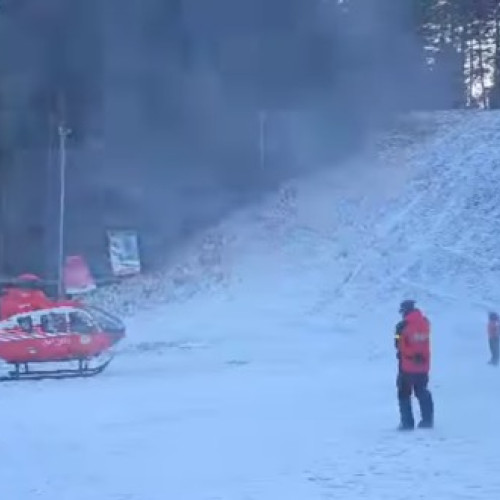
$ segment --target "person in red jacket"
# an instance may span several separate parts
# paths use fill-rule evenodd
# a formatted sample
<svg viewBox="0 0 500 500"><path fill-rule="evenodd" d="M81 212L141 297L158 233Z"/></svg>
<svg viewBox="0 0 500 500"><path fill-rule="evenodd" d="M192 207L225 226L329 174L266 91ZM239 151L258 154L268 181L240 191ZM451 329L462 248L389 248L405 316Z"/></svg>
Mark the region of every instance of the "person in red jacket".
<svg viewBox="0 0 500 500"><path fill-rule="evenodd" d="M500 320L499 315L495 312L490 312L488 318L488 323L487 327L488 335L489 345L491 356L489 363L494 366L498 366L499 362L500 326Z"/></svg>
<svg viewBox="0 0 500 500"><path fill-rule="evenodd" d="M6 319L11 316L34 310L44 309L50 307L53 303L45 294L41 289L41 284L40 280L36 275L28 274L18 276L16 285L8 288L6 290L0 301L0 315L1 319Z"/></svg>
<svg viewBox="0 0 500 500"><path fill-rule="evenodd" d="M399 363L399 368L397 380L398 400L401 420L399 430L412 430L415 426L411 400L412 392L419 402L421 418L418 428L432 428L434 424L434 404L432 395L428 388L430 365L430 323L426 316L415 306L415 300L405 300L400 305L400 312L403 318L396 326L395 344Z"/></svg>

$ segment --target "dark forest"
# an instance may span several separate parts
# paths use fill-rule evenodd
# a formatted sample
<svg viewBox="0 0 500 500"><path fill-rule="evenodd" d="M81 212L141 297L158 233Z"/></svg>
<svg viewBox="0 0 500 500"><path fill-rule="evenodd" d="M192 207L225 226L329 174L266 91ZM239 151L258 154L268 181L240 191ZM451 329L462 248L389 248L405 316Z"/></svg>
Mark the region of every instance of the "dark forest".
<svg viewBox="0 0 500 500"><path fill-rule="evenodd" d="M229 210L255 200L285 180L317 168L334 165L353 152L369 131L389 125L394 117L405 111L468 108L495 108L500 106L500 7L494 0L0 0L0 273L9 276L29 269L50 278L57 272L55 258L58 209L58 126L68 126L66 253L84 253L98 277L108 275L105 234L107 228L134 228L139 231L146 268L155 268L173 246L201 228L218 220ZM265 162L261 154L262 133L266 140Z"/></svg>

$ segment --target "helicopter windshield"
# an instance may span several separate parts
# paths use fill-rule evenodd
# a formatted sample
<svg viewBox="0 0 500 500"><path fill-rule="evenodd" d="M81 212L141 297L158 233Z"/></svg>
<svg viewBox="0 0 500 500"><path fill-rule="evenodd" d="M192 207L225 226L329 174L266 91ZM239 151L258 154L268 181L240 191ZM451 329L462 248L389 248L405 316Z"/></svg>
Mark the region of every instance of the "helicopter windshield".
<svg viewBox="0 0 500 500"><path fill-rule="evenodd" d="M106 312L101 309L94 306L86 306L86 309L90 314L99 327L106 331L111 332L123 333L125 327L122 321L114 316Z"/></svg>
<svg viewBox="0 0 500 500"><path fill-rule="evenodd" d="M69 328L72 333L86 334L90 334L96 330L96 325L91 316L87 313L80 311L69 312Z"/></svg>

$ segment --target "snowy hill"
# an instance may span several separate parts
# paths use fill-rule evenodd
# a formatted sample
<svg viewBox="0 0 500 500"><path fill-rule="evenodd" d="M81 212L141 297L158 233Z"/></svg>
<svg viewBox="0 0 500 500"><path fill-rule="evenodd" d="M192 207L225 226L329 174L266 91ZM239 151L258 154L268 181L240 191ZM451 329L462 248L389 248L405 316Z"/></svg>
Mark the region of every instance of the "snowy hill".
<svg viewBox="0 0 500 500"><path fill-rule="evenodd" d="M394 133L377 137L347 165L292 182L262 204L242 210L178 253L164 272L100 292L92 299L128 316L129 336L111 368L100 378L78 381L13 384L4 388L0 422L7 431L1 441L8 458L0 469L0 497L28 500L278 500L380 499L399 500L472 498L490 500L500 493L500 459L495 438L498 427L498 372L486 365L485 307L500 300L498 290L497 222L500 212L495 196L500 183L498 142L500 113L450 113L411 116ZM398 420L395 396L395 359L391 337L400 299L412 295L432 317L434 350L431 388L436 398L436 430L402 435L393 432Z"/></svg>
<svg viewBox="0 0 500 500"><path fill-rule="evenodd" d="M373 308L373 287L377 288L378 302L403 295L461 300L487 307L500 300L500 293L495 285L500 277L499 255L496 249L500 243L496 230L500 214L496 198L500 182L497 164L500 160L500 152L497 147L499 116L496 112L449 112L438 114L417 114L402 124L402 129L378 138L348 164L311 177L291 182L264 204L241 211L181 251L164 273L130 282L122 288L101 292L94 300L105 300L120 313L132 312L148 303L158 304L192 295L207 286L232 283L248 279L244 274L251 273L254 288L259 280L266 290L270 271L277 280L292 280L300 265L300 282L304 284L305 272L312 280L307 307L345 316L355 312L367 300Z"/></svg>

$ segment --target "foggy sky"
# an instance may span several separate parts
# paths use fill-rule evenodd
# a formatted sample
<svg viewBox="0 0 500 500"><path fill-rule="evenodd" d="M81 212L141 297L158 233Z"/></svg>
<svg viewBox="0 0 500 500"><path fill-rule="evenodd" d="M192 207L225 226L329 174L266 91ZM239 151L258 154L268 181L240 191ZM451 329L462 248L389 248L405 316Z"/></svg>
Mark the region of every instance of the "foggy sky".
<svg viewBox="0 0 500 500"><path fill-rule="evenodd" d="M336 162L356 148L371 128L386 124L394 113L420 105L423 89L421 48L412 28L411 0L349 0L350 10L342 10L331 0L26 0L0 14L0 37L9 51L0 51L4 102L15 102L18 110L5 136L27 135L26 143L46 145L48 108L61 114L61 106L53 107L59 93L65 96L62 110L74 134L71 138L69 218L73 227L69 241L73 251L88 250L108 225L137 226L151 243L150 255L178 239L186 230L201 227L244 199L254 198L280 181ZM259 165L259 114L263 110L267 111L266 138L268 148L265 169ZM32 108L35 96L43 105Z"/></svg>

